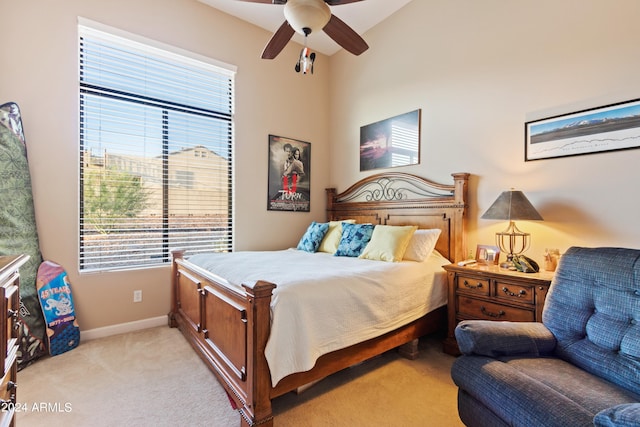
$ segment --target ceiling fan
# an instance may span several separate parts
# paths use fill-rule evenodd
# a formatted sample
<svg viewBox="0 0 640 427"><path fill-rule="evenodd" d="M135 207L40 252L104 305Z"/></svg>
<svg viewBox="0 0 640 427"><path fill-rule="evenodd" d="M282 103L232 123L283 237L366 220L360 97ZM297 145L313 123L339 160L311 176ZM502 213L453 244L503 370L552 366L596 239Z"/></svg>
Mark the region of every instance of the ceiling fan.
<svg viewBox="0 0 640 427"><path fill-rule="evenodd" d="M350 27L331 12L329 6L337 6L343 4L353 3L361 0L240 0L248 2L284 5L285 22L278 28L262 52L262 59L273 59L280 53L296 32L300 33L306 37L313 32L322 30L331 38L342 47L355 55L359 55L368 49L367 42Z"/></svg>

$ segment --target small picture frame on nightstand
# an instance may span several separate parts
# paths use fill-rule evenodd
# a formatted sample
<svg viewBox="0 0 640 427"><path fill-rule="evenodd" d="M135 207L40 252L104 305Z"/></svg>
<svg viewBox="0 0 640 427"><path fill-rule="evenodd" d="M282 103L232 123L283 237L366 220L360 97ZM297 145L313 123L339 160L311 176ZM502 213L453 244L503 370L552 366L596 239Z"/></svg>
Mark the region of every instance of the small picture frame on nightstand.
<svg viewBox="0 0 640 427"><path fill-rule="evenodd" d="M476 260L478 264L487 265L499 265L500 250L497 246L485 245L477 245L476 256Z"/></svg>

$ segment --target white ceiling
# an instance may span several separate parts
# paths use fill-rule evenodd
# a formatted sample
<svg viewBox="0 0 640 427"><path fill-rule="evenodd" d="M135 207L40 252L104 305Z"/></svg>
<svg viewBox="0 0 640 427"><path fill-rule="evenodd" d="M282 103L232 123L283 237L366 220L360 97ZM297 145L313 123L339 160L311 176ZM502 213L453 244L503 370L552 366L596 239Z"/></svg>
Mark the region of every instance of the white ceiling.
<svg viewBox="0 0 640 427"><path fill-rule="evenodd" d="M360 35L379 23L410 2L411 0L365 0L363 1L331 7L332 13L349 25ZM273 33L278 29L285 19L282 5L264 4L235 0L197 0L203 3L229 14L268 30ZM308 38L307 45L313 50L331 56L342 48L323 32L311 34ZM304 44L304 37L297 32L292 39L300 44ZM265 38L265 46L270 39ZM260 55L261 51L255 54Z"/></svg>

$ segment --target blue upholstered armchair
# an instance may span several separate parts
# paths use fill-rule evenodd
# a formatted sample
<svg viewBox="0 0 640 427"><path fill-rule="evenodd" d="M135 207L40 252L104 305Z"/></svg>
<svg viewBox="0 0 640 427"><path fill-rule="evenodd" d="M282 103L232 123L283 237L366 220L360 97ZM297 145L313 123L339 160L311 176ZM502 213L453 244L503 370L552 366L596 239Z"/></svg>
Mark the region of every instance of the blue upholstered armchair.
<svg viewBox="0 0 640 427"><path fill-rule="evenodd" d="M640 426L640 250L617 248L585 248L571 247L562 258L546 299L542 323L516 322L464 321L457 326L455 334L462 355L452 365L452 378L459 388L458 407L461 420L468 426Z"/></svg>

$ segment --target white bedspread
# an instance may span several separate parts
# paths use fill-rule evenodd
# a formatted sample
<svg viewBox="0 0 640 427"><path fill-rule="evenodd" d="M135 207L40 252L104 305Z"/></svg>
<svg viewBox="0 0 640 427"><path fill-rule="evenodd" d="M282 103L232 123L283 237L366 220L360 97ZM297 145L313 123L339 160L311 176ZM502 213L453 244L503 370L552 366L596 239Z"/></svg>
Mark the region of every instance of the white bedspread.
<svg viewBox="0 0 640 427"><path fill-rule="evenodd" d="M190 256L189 261L218 275L235 284L264 279L277 285L271 305L272 323L271 332L265 351L273 386L288 374L310 370L321 355L379 336L410 322L447 303L446 275L441 266L450 263L436 251L424 262L403 261L395 263L336 256L326 253L309 253L293 249L280 251L258 252L238 252L218 254L201 254Z"/></svg>

